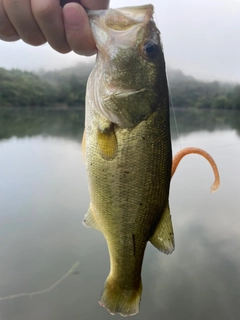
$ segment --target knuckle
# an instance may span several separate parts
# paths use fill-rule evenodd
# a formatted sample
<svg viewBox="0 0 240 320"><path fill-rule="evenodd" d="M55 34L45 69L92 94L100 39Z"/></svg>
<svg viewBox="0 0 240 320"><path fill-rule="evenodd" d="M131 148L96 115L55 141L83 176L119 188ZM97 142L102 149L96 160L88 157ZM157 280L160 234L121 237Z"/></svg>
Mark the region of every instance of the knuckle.
<svg viewBox="0 0 240 320"><path fill-rule="evenodd" d="M72 50L71 49L66 40L64 36L57 37L52 35L50 36L52 37L46 37L47 41L52 48L56 51L63 54L68 53Z"/></svg>
<svg viewBox="0 0 240 320"><path fill-rule="evenodd" d="M21 1L17 0L3 0L3 6L6 12L10 14L13 13L18 12L18 11L21 7L22 4Z"/></svg>
<svg viewBox="0 0 240 320"><path fill-rule="evenodd" d="M5 0L4 3L4 7L13 8L18 7L20 5L21 1L17 0L7 0L7 1Z"/></svg>
<svg viewBox="0 0 240 320"><path fill-rule="evenodd" d="M87 33L85 36L81 35L70 38L69 36L68 41L69 45L74 52L78 54L86 56L90 56L96 53L96 47L94 42L91 37L91 35L87 35Z"/></svg>
<svg viewBox="0 0 240 320"><path fill-rule="evenodd" d="M89 56L90 56L96 53L96 48L94 44L88 43L86 45L81 42L71 42L70 46L72 50L76 53L80 55Z"/></svg>
<svg viewBox="0 0 240 320"><path fill-rule="evenodd" d="M72 51L70 47L66 45L67 46L60 46L62 47L56 46L52 46L53 49L58 52L62 54L66 54Z"/></svg>
<svg viewBox="0 0 240 320"><path fill-rule="evenodd" d="M73 50L76 54L81 55L88 57L89 57L95 54L96 52L96 50L87 50L81 49L83 50L79 50L75 49L77 50Z"/></svg>
<svg viewBox="0 0 240 320"><path fill-rule="evenodd" d="M36 32L34 33L30 33L26 34L23 38L24 42L26 42L28 44L35 46L39 46L45 43L46 43L46 39L45 38L41 33L36 33Z"/></svg>
<svg viewBox="0 0 240 320"><path fill-rule="evenodd" d="M12 38L17 38L18 36L18 35L15 29L11 23L9 19L3 6L3 3L0 3L0 38L5 40L7 41L11 41Z"/></svg>
<svg viewBox="0 0 240 320"><path fill-rule="evenodd" d="M0 40L2 40L8 42L16 41L20 39L21 38L17 35L14 35L10 37L9 36L7 37L0 35Z"/></svg>
<svg viewBox="0 0 240 320"><path fill-rule="evenodd" d="M2 40L9 41L7 40L12 41L15 39L19 39L19 37L17 33L14 28L13 28L10 26L6 26L0 25L0 37Z"/></svg>
<svg viewBox="0 0 240 320"><path fill-rule="evenodd" d="M46 5L41 4L40 3L42 2L37 3L39 4L33 8L33 14L37 20L38 19L45 20L52 16L54 13L55 6L53 5L54 3L50 1ZM45 1L44 1L44 4L47 2Z"/></svg>

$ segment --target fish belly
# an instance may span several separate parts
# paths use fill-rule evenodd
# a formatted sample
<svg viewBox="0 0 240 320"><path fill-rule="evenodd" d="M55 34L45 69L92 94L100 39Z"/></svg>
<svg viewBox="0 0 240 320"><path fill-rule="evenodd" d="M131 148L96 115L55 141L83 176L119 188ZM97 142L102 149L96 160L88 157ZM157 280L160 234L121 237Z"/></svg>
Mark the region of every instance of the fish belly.
<svg viewBox="0 0 240 320"><path fill-rule="evenodd" d="M102 156L101 149L102 141L99 145L98 127L93 125L86 128L86 151L87 169L91 202L91 214L94 220L95 227L102 232L106 240L109 251L111 268L101 297L100 304L104 305L112 314L119 313L123 315L137 314L140 300L142 287L141 282L141 274L142 262L147 241L152 235L159 221L168 200L172 158L169 129L166 125L166 119L168 115L164 113L164 108L159 108L148 119L141 122L135 127L131 129L123 129L115 126L113 130L117 150L113 158L107 160ZM105 143L112 143L109 139Z"/></svg>

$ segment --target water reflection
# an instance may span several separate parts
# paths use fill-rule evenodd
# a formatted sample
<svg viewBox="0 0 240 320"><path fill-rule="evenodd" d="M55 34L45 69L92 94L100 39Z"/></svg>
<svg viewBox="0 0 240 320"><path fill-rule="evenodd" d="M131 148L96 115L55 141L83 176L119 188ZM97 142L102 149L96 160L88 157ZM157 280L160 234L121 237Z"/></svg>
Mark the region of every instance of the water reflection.
<svg viewBox="0 0 240 320"><path fill-rule="evenodd" d="M67 137L79 139L82 135L84 124L84 108L59 109L55 108L50 109L44 108L0 108L0 139L9 138L13 136L21 137L38 135ZM188 108L186 109L176 108L170 110L171 116L171 130L173 139L177 139L176 125L172 115L175 113L180 135L185 135L194 131L200 131L203 129L211 132L217 129L235 129L239 136L240 131L240 120L239 111L229 110L212 110L192 109Z"/></svg>
<svg viewBox="0 0 240 320"><path fill-rule="evenodd" d="M0 302L0 319L19 320L37 320L94 319L105 320L113 318L97 302L104 282L109 270L109 258L104 238L98 231L84 228L81 223L89 203L85 170L81 153L80 134L65 134L65 129L54 132L53 137L45 130L44 135L6 138L15 135L18 129L13 129L14 135L9 130L4 140L0 141L0 226L1 234L0 257L0 296L41 290L49 287L67 271L75 261L79 260L80 264L76 274L70 276L51 292L29 298L24 297ZM135 319L221 319L239 319L240 258L238 254L240 248L239 185L240 168L239 164L240 150L240 139L235 127L231 128L228 122L224 123L225 129L217 124L211 132L204 126L197 126L193 131L191 120L181 115L180 139L172 141L174 153L181 147L192 145L203 148L210 152L218 164L221 176L221 188L214 194L210 194L210 187L213 180L212 172L206 160L198 156L189 156L182 161L172 181L170 201L176 240L176 251L170 256L161 254L149 244L146 251L143 269L143 294L140 313ZM72 128L71 123L67 121L57 128L64 127ZM63 119L70 119L67 114Z"/></svg>
<svg viewBox="0 0 240 320"><path fill-rule="evenodd" d="M14 136L20 137L41 135L48 136L55 136L77 138L77 139L82 136L84 121L84 108L60 108L62 109L54 108L5 108L0 108L0 139L5 139Z"/></svg>
<svg viewBox="0 0 240 320"><path fill-rule="evenodd" d="M239 111L229 110L204 109L186 108L188 109L175 108L170 110L173 119L173 114L175 112L180 135L184 135L193 132L205 130L211 132L219 129L223 130L228 129L235 129L239 136L240 132L240 122ZM175 139L177 138L175 121L172 119L171 126L172 138Z"/></svg>
<svg viewBox="0 0 240 320"><path fill-rule="evenodd" d="M161 297L159 306L156 298L155 301L157 308L155 315L162 314L163 318L170 319L238 319L239 313L238 301L239 297L239 279L240 275L239 266L239 257L236 256L238 245L230 247L220 236L219 238L211 236L204 227L199 227L194 224L188 226L184 229L184 233L178 241L178 248L170 263L159 257L158 261L160 269L153 267L159 279L162 278L161 286L155 284L155 297Z"/></svg>

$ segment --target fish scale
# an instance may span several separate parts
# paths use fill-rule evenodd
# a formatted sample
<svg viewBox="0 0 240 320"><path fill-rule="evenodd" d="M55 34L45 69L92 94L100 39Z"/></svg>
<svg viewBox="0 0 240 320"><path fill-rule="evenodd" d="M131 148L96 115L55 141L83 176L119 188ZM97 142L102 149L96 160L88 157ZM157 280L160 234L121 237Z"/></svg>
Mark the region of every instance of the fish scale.
<svg viewBox="0 0 240 320"><path fill-rule="evenodd" d="M107 161L99 155L98 150L97 138L93 136L86 146L87 149L86 156L92 165L87 169L89 173L89 186L91 201L94 204L96 220L99 224L100 228L106 239L110 253L111 267L111 276L118 285L121 286L121 290L129 290L129 288L138 292L140 284L142 261L146 245L160 219L168 199L168 193L171 170L171 145L164 146L160 139L161 133L161 120L163 113L161 107L154 115L132 130L128 130L116 128L115 132L118 144L118 151L115 159ZM149 122L154 128L150 134L149 130ZM97 128L95 128L95 136L97 136ZM91 143L95 140L95 144Z"/></svg>

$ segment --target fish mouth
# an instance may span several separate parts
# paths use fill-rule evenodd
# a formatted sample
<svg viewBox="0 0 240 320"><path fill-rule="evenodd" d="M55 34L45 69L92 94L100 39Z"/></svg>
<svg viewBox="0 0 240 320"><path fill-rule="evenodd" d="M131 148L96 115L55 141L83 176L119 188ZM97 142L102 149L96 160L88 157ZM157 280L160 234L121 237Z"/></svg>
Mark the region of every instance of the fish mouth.
<svg viewBox="0 0 240 320"><path fill-rule="evenodd" d="M99 10L89 10L88 14L93 36L95 40L97 48L101 51L109 51L105 49L112 46L112 43L118 43L118 45L124 47L129 46L133 46L136 41L136 30L142 27L147 24L152 17L154 10L152 5L142 5L144 6L126 7L117 9Z"/></svg>
<svg viewBox="0 0 240 320"><path fill-rule="evenodd" d="M117 30L121 31L126 30L132 27L137 24L146 22L151 17L153 13L153 6L151 5L143 5L145 6L126 7L118 9L116 9L112 12L110 11L105 20L106 26L113 30Z"/></svg>
<svg viewBox="0 0 240 320"><path fill-rule="evenodd" d="M96 18L99 22L104 16L105 25L114 30L125 30L132 26L132 25L145 22L151 18L154 11L153 5L149 4L148 5L124 7L115 9L101 10L88 10L87 12L90 19L96 23Z"/></svg>

